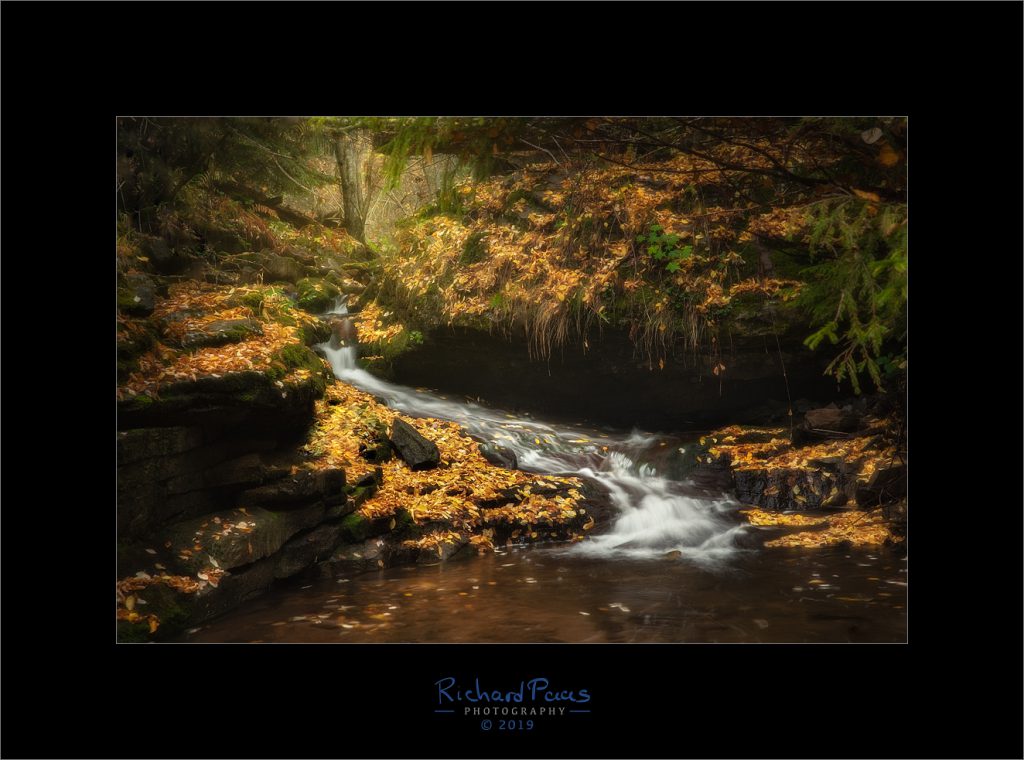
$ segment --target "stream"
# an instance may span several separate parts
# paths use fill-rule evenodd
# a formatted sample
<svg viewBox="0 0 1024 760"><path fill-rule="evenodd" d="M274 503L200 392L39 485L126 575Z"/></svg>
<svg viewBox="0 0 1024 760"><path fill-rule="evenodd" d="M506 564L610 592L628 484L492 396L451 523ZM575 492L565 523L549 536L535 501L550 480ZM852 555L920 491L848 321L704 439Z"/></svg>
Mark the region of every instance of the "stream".
<svg viewBox="0 0 1024 760"><path fill-rule="evenodd" d="M402 567L279 588L186 635L185 641L592 642L769 642L836 641L899 642L906 640L906 563L890 550L759 550L762 533L738 519L736 502L678 475L694 437L554 424L382 380L357 366L357 346L334 337L318 346L340 380L373 395L402 414L456 421L476 440L513 451L522 470L553 475L575 475L595 480L607 490L617 515L606 531L575 544L508 548L483 557L466 551L444 564ZM350 319L343 299L327 317Z"/></svg>

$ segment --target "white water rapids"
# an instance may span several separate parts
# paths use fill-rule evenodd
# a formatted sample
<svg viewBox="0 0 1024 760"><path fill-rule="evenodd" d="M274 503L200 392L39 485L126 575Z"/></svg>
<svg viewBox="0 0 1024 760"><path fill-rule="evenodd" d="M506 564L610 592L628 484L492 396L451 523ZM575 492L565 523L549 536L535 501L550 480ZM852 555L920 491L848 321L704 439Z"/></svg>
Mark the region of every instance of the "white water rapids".
<svg viewBox="0 0 1024 760"><path fill-rule="evenodd" d="M737 505L727 498L709 499L686 495L687 483L661 476L649 461L665 444L661 437L636 430L627 436L614 436L578 428L558 427L468 402L452 401L428 391L412 389L384 381L357 366L357 345L332 336L330 340L317 346L327 358L337 378L383 400L391 408L412 416L453 420L475 438L514 450L522 470L553 475L577 475L591 478L606 488L619 514L610 531L574 545L570 551L600 556L656 556L678 549L685 558L701 561L718 559L736 550L735 539L744 528L724 516ZM344 316L349 313L343 298L327 316Z"/></svg>

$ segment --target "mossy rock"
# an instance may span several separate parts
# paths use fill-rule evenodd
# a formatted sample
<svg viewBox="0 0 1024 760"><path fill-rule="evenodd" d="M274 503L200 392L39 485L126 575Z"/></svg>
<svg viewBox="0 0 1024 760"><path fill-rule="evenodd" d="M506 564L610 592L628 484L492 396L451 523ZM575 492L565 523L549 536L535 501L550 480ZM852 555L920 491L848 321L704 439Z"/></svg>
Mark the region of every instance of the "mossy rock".
<svg viewBox="0 0 1024 760"><path fill-rule="evenodd" d="M147 316L153 313L155 307L156 289L153 280L145 274L134 272L126 275L118 285L117 292L117 306L121 313L138 316Z"/></svg>
<svg viewBox="0 0 1024 760"><path fill-rule="evenodd" d="M352 513L343 518L341 522L341 526L340 541L347 543L358 543L364 541L373 535L378 535L374 531L373 522L360 514ZM367 489L357 488L353 490L353 497L356 497L356 491L364 491Z"/></svg>
<svg viewBox="0 0 1024 760"><path fill-rule="evenodd" d="M723 322L736 338L771 338L796 337L800 339L811 331L807 324L806 317L800 310L795 300L783 302L773 299L769 301L763 296L755 294L745 294L734 298L728 309L719 315Z"/></svg>
<svg viewBox="0 0 1024 760"><path fill-rule="evenodd" d="M388 533L403 534L414 524L411 514L406 509L398 509L394 515L371 520L357 513L352 513L346 516L341 522L340 541L344 543L360 543L368 539ZM356 491L361 490L357 486Z"/></svg>
<svg viewBox="0 0 1024 760"><path fill-rule="evenodd" d="M489 250L485 240L486 233L476 231L469 235L466 241L461 255L459 260L460 264L467 265L475 264L487 258Z"/></svg>
<svg viewBox="0 0 1024 760"><path fill-rule="evenodd" d="M278 379L288 372L281 373L280 370L307 369L314 373L325 373L326 369L321 358L305 345L301 344L291 344L283 348L276 353L272 361L272 368L267 374L276 375L273 379Z"/></svg>
<svg viewBox="0 0 1024 760"><path fill-rule="evenodd" d="M340 290L336 286L324 279L318 278L303 278L296 283L297 291L297 297L296 302L299 307L311 313L323 313L329 309L340 294Z"/></svg>
<svg viewBox="0 0 1024 760"><path fill-rule="evenodd" d="M157 403L157 399L145 394L140 394L126 400L119 405L119 411L126 412L132 412L141 411L152 407Z"/></svg>
<svg viewBox="0 0 1024 760"><path fill-rule="evenodd" d="M301 339L305 345L310 346L328 341L332 336L331 325L321 320L311 324L306 323L300 326L298 332Z"/></svg>
<svg viewBox="0 0 1024 760"><path fill-rule="evenodd" d="M250 308L254 313L259 314L262 310L267 294L263 291L253 291L244 294L236 300L238 304Z"/></svg>
<svg viewBox="0 0 1024 760"><path fill-rule="evenodd" d="M258 322L248 319L233 319L231 320L220 320L206 324L199 328L188 332L181 343L182 347L191 350L203 347L211 347L240 342L252 336L264 334Z"/></svg>
<svg viewBox="0 0 1024 760"><path fill-rule="evenodd" d="M309 357L296 357L294 349L282 359L280 355L268 371L262 372L251 370L176 382L163 386L156 397L139 395L119 401L117 405L118 423L122 429L157 426L243 424L249 429L268 429L279 435L290 435L299 428L305 428L312 419L315 399L321 397L332 378L323 362L305 346L296 343L292 348L308 352L320 365L307 363ZM277 385L296 365L307 367L312 371L309 379L282 387Z"/></svg>
<svg viewBox="0 0 1024 760"><path fill-rule="evenodd" d="M152 614L157 616L159 623L157 630L151 633L148 621L144 619L134 622L123 620L117 622L117 641L124 643L136 643L154 641L165 641L173 638L182 632L190 622L193 616L191 607L195 604L194 595L182 593L162 584L154 584L134 594L137 598L145 600L146 604L136 607L136 611L143 615Z"/></svg>
<svg viewBox="0 0 1024 760"><path fill-rule="evenodd" d="M321 358L306 345L302 344L292 344L278 351L271 363L271 367L266 373L270 379L276 381L282 379L295 369L305 369L310 371L315 398L322 397L326 390L327 385L335 379Z"/></svg>

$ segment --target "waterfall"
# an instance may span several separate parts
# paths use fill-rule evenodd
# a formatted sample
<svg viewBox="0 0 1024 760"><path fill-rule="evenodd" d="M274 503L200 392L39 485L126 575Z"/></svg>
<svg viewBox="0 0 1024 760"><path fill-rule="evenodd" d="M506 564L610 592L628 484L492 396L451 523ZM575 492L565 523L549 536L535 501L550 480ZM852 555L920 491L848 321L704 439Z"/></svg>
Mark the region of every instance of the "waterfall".
<svg viewBox="0 0 1024 760"><path fill-rule="evenodd" d="M354 339L341 339L333 333L329 340L316 346L321 350L326 357L336 377L343 378L344 373L356 370L358 350ZM341 296L336 301L332 309L322 316L326 318L341 318L347 320L352 318L348 316L347 297ZM350 333L354 335L354 329Z"/></svg>
<svg viewBox="0 0 1024 760"><path fill-rule="evenodd" d="M604 432L550 425L523 415L515 415L471 402L453 401L434 393L404 387L380 379L358 367L355 339L340 339L334 334L330 340L317 346L328 359L336 378L385 401L391 409L416 417L430 417L454 421L475 438L514 450L522 470L553 475L580 475L595 480L605 487L619 513L610 531L573 546L572 551L596 556L658 556L674 549L694 561L715 560L736 550L735 539L745 528L726 517L737 505L726 497L711 499L694 497L690 484L660 475L652 462L665 445L663 437L635 430L628 435L610 435ZM326 316L348 317L347 304L343 297Z"/></svg>

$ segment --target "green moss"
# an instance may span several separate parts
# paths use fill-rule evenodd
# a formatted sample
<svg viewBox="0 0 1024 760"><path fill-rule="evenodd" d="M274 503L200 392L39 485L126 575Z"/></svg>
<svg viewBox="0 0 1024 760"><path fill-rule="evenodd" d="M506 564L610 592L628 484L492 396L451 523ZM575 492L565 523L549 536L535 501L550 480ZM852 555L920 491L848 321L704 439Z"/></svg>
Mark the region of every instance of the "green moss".
<svg viewBox="0 0 1024 760"><path fill-rule="evenodd" d="M125 411L139 411L143 409L150 408L156 403L156 399L144 394L139 394L123 402L122 407Z"/></svg>
<svg viewBox="0 0 1024 760"><path fill-rule="evenodd" d="M131 311L135 305L134 297L130 290L123 288L119 288L117 292L117 301L118 309L125 312Z"/></svg>
<svg viewBox="0 0 1024 760"><path fill-rule="evenodd" d="M274 356L268 369L265 373L271 380L281 380L293 370L298 369L305 369L311 371L311 381L315 396L319 397L323 395L329 382L334 381L320 357L304 344L291 344L278 351Z"/></svg>
<svg viewBox="0 0 1024 760"><path fill-rule="evenodd" d="M319 357L306 346L298 344L292 344L281 349L278 353L277 357L288 367L294 369L304 368L313 371L322 371L323 365Z"/></svg>
<svg viewBox="0 0 1024 760"><path fill-rule="evenodd" d="M396 524L395 530L402 530L408 527L415 525L412 515L408 510L402 509L398 509L395 514Z"/></svg>
<svg viewBox="0 0 1024 760"><path fill-rule="evenodd" d="M341 536L343 541L350 543L358 543L364 541L369 538L372 532L372 525L371 521L357 514L353 513L345 517L341 522ZM358 492L363 492L368 489L358 487L353 489L353 494L352 498L355 500Z"/></svg>
<svg viewBox="0 0 1024 760"><path fill-rule="evenodd" d="M266 298L265 294L260 290L244 294L239 300L240 305L245 306L251 309L257 314L261 311Z"/></svg>
<svg viewBox="0 0 1024 760"><path fill-rule="evenodd" d="M314 324L305 324L300 327L298 332L302 341L306 346L324 342L330 339L331 335L331 329L330 325L324 322L318 322Z"/></svg>
<svg viewBox="0 0 1024 760"><path fill-rule="evenodd" d="M191 616L189 611L181 605L171 604L161 610L160 619L160 626L154 637L161 640L170 638L178 634L187 626L190 621Z"/></svg>
<svg viewBox="0 0 1024 760"><path fill-rule="evenodd" d="M297 306L311 313L321 313L329 309L335 299L339 296L340 292L336 286L325 280L317 278L305 278L297 281Z"/></svg>
<svg viewBox="0 0 1024 760"><path fill-rule="evenodd" d="M464 246L463 251L459 260L461 264L468 265L477 263L485 259L488 254L488 248L484 241L485 233L478 231L469 235Z"/></svg>
<svg viewBox="0 0 1024 760"><path fill-rule="evenodd" d="M297 319L290 313L288 309L279 309L274 316L274 321L285 326L291 326L293 327L298 325Z"/></svg>
<svg viewBox="0 0 1024 760"><path fill-rule="evenodd" d="M150 633L148 621L144 620L133 622L123 620L117 622L117 641L122 642L134 642L163 641L173 638L183 631L190 622L191 616L190 610L181 604L183 600L179 593L163 585L155 584L142 592L147 602L147 606L141 609L143 613L149 612L156 615L159 625L155 632Z"/></svg>
<svg viewBox="0 0 1024 760"><path fill-rule="evenodd" d="M216 346L240 342L258 332L255 329L245 324L238 324L214 336L198 345L193 346L193 350L203 346Z"/></svg>

